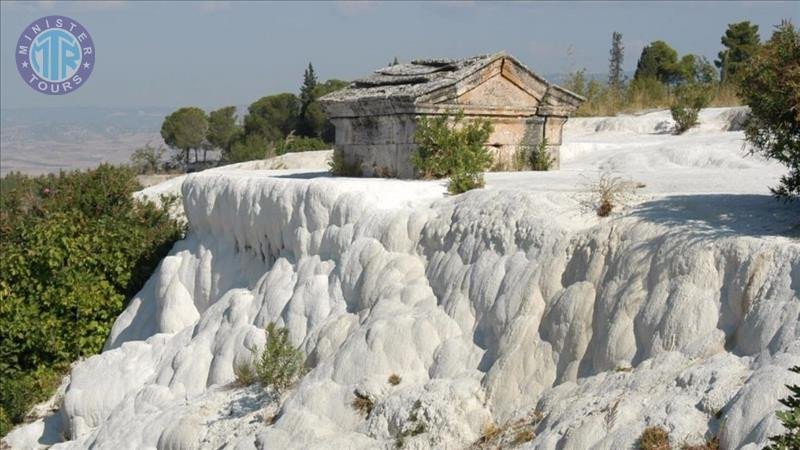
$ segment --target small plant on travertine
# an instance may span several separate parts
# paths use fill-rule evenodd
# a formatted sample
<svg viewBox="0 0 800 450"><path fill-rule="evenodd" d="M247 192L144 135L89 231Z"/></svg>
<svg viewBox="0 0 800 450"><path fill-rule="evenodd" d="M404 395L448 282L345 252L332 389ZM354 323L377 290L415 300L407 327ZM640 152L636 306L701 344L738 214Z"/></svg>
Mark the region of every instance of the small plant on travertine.
<svg viewBox="0 0 800 450"><path fill-rule="evenodd" d="M237 384L241 386L247 386L255 383L257 379L257 375L255 370L253 360L246 360L248 361L241 362L234 365L233 369Z"/></svg>
<svg viewBox="0 0 800 450"><path fill-rule="evenodd" d="M800 385L785 385L791 391L788 396L779 400L781 404L789 408L788 410L783 410L776 413L786 430L784 434L776 436L770 437L770 444L767 448L770 450L795 449L800 448ZM795 366L789 369L789 370L800 375L800 366Z"/></svg>
<svg viewBox="0 0 800 450"><path fill-rule="evenodd" d="M669 437L668 433L664 428L655 426L653 427L649 427L644 430L639 438L638 445L639 450L670 450Z"/></svg>
<svg viewBox="0 0 800 450"><path fill-rule="evenodd" d="M639 188L641 184L630 181L617 176L613 176L610 172L603 172L598 179L588 185L588 189L591 195L591 203L599 217L607 217L614 209L631 196L634 190Z"/></svg>
<svg viewBox="0 0 800 450"><path fill-rule="evenodd" d="M367 418L374 408L374 401L366 395L361 393L355 390L353 393L355 397L351 403L351 407L358 412L362 414Z"/></svg>
<svg viewBox="0 0 800 450"><path fill-rule="evenodd" d="M719 439L715 437L702 444L696 445L692 445L684 444L681 448L681 450L719 450Z"/></svg>
<svg viewBox="0 0 800 450"><path fill-rule="evenodd" d="M329 166L329 170L334 176L354 177L358 177L362 176L361 160L357 160L352 163L347 162L342 152L334 149L333 155L328 164Z"/></svg>
<svg viewBox="0 0 800 450"><path fill-rule="evenodd" d="M519 151L516 157L520 162L517 163L518 167L522 167L518 170L528 169L535 171L546 171L550 170L555 162L555 158L553 158L547 148L547 140L543 139L530 151L526 151L523 146Z"/></svg>
<svg viewBox="0 0 800 450"><path fill-rule="evenodd" d="M476 119L465 121L463 112L459 111L454 115L443 115L430 118L424 117L418 118L415 139L418 148L411 158L411 162L421 178L437 178L450 177L448 191L453 195L484 186L483 172L489 168L493 158L485 146L493 130L492 123L484 119Z"/></svg>
<svg viewBox="0 0 800 450"><path fill-rule="evenodd" d="M512 439L511 444L515 446L523 444L523 443L532 441L536 437L533 431L529 429L524 429L518 431L515 435L513 441Z"/></svg>
<svg viewBox="0 0 800 450"><path fill-rule="evenodd" d="M484 443L492 440L496 438L502 432L501 428L491 421L490 423L485 424L483 429L481 439Z"/></svg>
<svg viewBox="0 0 800 450"><path fill-rule="evenodd" d="M396 386L400 384L402 380L400 376L396 374L391 374L388 379L388 383L394 386Z"/></svg>
<svg viewBox="0 0 800 450"><path fill-rule="evenodd" d="M260 357L256 362L255 367L258 379L263 386L273 388L279 395L291 387L304 371L304 356L303 352L293 347L290 342L288 328L278 327L273 323L269 323L266 329L267 341L264 349Z"/></svg>

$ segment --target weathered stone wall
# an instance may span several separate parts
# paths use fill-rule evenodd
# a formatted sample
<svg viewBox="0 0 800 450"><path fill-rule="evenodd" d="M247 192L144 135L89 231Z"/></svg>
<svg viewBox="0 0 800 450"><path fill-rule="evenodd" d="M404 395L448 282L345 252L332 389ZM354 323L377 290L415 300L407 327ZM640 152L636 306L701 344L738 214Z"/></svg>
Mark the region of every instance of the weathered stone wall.
<svg viewBox="0 0 800 450"><path fill-rule="evenodd" d="M342 153L347 164L361 164L363 176L379 176L405 178L414 178L415 171L410 161L411 156L416 149L415 136L417 116L409 114L345 118L334 118L333 122L336 128L335 150ZM548 149L554 161L552 169L559 168L559 146L561 142L561 129L567 118L534 116L522 117L490 116L468 116L467 121L472 117L488 118L492 122L494 129L487 143L487 147L493 156L492 170L498 171L515 170L515 157L519 151L532 151L545 137L548 141Z"/></svg>
<svg viewBox="0 0 800 450"><path fill-rule="evenodd" d="M364 176L384 176L404 178L414 178L414 171L409 159L415 148L414 139L416 127L415 116L410 114L396 115L372 116L349 118L334 118L333 122L336 129L335 147L337 151L342 153L346 163L351 164L360 163Z"/></svg>

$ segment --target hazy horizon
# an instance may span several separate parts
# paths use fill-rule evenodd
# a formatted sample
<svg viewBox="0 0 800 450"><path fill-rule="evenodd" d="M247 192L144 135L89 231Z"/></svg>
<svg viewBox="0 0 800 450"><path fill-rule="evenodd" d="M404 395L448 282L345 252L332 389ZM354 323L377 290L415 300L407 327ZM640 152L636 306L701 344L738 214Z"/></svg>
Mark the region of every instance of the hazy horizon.
<svg viewBox="0 0 800 450"><path fill-rule="evenodd" d="M245 105L268 93L297 92L307 62L312 61L320 79L357 79L397 57L402 61L423 57L460 57L506 50L540 74L567 73L583 67L592 74L606 71L612 30L622 32L625 49L625 70L632 70L644 45L654 40L665 40L681 54L694 53L713 59L721 48L720 38L729 23L747 20L759 25L762 39L766 39L780 19L798 19L800 8L790 2L663 2L509 3L449 2L428 3L330 2L262 3L238 2L117 2L2 2L0 104L3 109L66 107L156 107ZM23 29L33 20L48 14L66 15L80 21L91 33L97 49L97 66L85 86L67 96L45 96L33 91L20 79L13 62L14 43Z"/></svg>

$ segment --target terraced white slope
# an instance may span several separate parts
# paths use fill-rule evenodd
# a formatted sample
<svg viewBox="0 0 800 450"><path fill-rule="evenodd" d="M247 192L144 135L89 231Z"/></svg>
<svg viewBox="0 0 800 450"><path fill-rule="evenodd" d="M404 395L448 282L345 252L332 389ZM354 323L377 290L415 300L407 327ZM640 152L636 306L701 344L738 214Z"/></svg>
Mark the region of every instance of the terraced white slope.
<svg viewBox="0 0 800 450"><path fill-rule="evenodd" d="M479 438L485 425L528 417L535 410L542 415L528 448L628 448L647 425L665 426L676 446L719 435L723 448L760 448L768 436L782 430L773 413L792 375L785 369L800 362L800 243L791 236L800 220L800 205L786 206L769 197L766 186L773 184L783 168L742 154L741 132L725 132L731 110L708 110L700 129L679 137L657 133L663 112L636 118L580 119L569 122L561 172L489 174L488 188L453 197L445 196L443 183L329 178L313 172L223 169L190 175L182 185L184 208L193 231L175 247L114 326L105 352L75 365L60 413L13 432L6 440L20 449L68 437L54 448L390 448L400 435L422 423L424 432L404 439L405 448L464 448ZM263 326L270 321L289 327L292 341L306 352L311 370L280 402L257 387L234 386L233 364L251 356L248 347L264 345ZM585 207L584 185L602 166L645 184L622 212L601 220ZM375 400L375 408L367 419L351 408L355 390ZM396 387L386 381L394 372L403 378ZM263 419L277 414L274 425Z"/></svg>

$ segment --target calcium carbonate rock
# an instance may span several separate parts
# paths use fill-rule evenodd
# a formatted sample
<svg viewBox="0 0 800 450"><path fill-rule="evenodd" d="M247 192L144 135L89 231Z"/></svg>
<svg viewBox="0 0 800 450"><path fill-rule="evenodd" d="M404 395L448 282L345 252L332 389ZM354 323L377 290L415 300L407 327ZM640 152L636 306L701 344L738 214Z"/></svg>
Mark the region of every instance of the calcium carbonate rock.
<svg viewBox="0 0 800 450"><path fill-rule="evenodd" d="M5 440L15 448L39 447L57 435L64 440L52 448L142 449L385 448L465 448L478 441L489 424L508 434L527 426L533 432L520 443L530 448L630 448L647 425L666 428L674 445L695 444L717 435L724 448L757 448L782 429L774 414L786 383L798 381L785 369L800 362L800 243L783 235L800 210L775 203L767 195L670 195L670 179L654 179L657 189L604 221L583 208L579 193L558 191L569 175L569 165L559 174L490 175L488 189L446 198L442 182L310 178L307 173L221 169L189 175L182 185L183 207L192 231L170 253L115 323L103 353L75 364L57 421L50 417L14 431ZM271 322L288 328L291 342L305 352L310 371L282 397L256 386L237 386L233 370L266 344L263 328ZM368 416L350 406L357 394L374 402ZM713 191L716 181L710 176L699 192ZM771 219L763 226L749 215ZM704 164L693 156L681 164ZM550 190L535 187L550 180Z"/></svg>

